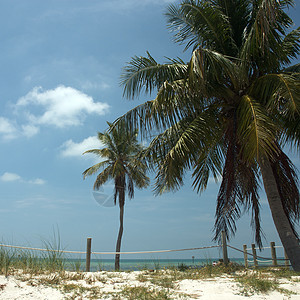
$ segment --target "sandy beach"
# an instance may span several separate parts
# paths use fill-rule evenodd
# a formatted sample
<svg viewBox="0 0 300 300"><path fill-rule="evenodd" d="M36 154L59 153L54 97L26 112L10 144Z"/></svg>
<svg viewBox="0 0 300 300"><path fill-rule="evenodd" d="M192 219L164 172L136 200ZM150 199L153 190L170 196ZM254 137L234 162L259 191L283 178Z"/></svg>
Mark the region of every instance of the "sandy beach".
<svg viewBox="0 0 300 300"><path fill-rule="evenodd" d="M209 300L220 299L224 300L247 299L264 299L281 300L285 299L300 300L300 276L292 276L289 278L284 278L276 279L277 286L275 290L270 291L266 293L262 292L258 292L248 287L246 288L237 281L234 275L225 275L203 279L182 279L174 280L173 274L168 274L168 271L159 271L159 275L154 271L110 272L102 271L104 272L87 273L65 272L63 274L55 273L44 274L40 276L20 273L6 277L2 275L0 277L0 299L52 299L50 300L59 299L198 299Z"/></svg>

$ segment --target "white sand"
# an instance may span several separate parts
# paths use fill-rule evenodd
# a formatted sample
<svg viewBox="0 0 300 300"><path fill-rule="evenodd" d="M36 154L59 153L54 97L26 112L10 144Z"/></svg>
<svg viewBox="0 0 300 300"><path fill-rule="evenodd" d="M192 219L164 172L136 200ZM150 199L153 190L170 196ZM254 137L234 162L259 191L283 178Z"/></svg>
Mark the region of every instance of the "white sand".
<svg viewBox="0 0 300 300"><path fill-rule="evenodd" d="M56 299L64 299L63 294L56 289L48 287L42 286L31 286L26 283L28 282L23 282L12 277L6 278L2 275L0 278L0 299L8 299L12 300L17 299Z"/></svg>
<svg viewBox="0 0 300 300"><path fill-rule="evenodd" d="M101 292L105 297L100 295L98 299L111 299L107 293L120 293L125 286L134 287L143 287L154 288L157 290L164 289L156 285L156 286L146 280L140 281L137 276L146 275L152 275L142 271L135 272L121 272L117 273L111 272L106 272L86 273L76 278L76 273L68 272L70 277L61 279L59 275L55 274L38 276L33 277L26 280L17 275L8 277L0 276L0 299L16 299L20 300L25 299L41 299L45 300L72 299L87 299L86 293L76 294L76 289L68 293L64 293L61 288L62 284L77 285L88 288L94 288ZM200 280L183 280L175 282L175 289L170 289L170 297L174 299L181 299L224 300L247 299L254 300L263 299L282 300L289 299L293 300L300 299L300 276L289 280L285 279L279 279L280 287L296 293L292 295L286 295L276 291L266 294L254 294L247 296L241 293L242 289L236 281L230 277L220 277L212 279ZM47 286L47 281L52 281L52 285L57 288ZM41 279L46 279L42 284ZM123 295L120 299L126 299ZM57 283L54 286L53 282Z"/></svg>

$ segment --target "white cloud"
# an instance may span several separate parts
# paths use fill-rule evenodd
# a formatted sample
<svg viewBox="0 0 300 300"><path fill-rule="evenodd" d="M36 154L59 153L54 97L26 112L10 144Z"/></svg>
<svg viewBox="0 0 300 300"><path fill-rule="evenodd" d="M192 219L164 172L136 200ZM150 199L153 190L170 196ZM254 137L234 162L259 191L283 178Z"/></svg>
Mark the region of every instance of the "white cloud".
<svg viewBox="0 0 300 300"><path fill-rule="evenodd" d="M37 206L46 209L57 209L62 208L66 205L75 204L77 202L74 199L70 200L63 198L53 199L55 198L48 198L47 196L41 195L35 195L35 196L28 198L27 198L20 200L15 201L15 207L19 209L20 208L24 208L33 206Z"/></svg>
<svg viewBox="0 0 300 300"><path fill-rule="evenodd" d="M42 179L38 178L33 180L31 180L27 182L33 184L38 185L42 185L46 183L46 181Z"/></svg>
<svg viewBox="0 0 300 300"><path fill-rule="evenodd" d="M17 135L17 130L10 120L6 119L7 118L0 117L0 133L4 139L8 140L10 139L14 139Z"/></svg>
<svg viewBox="0 0 300 300"><path fill-rule="evenodd" d="M71 87L59 86L54 89L45 91L40 87L36 87L23 97L20 98L15 105L16 111L18 116L24 116L27 120L27 124L21 124L16 120L11 120L0 116L0 137L4 140L10 140L24 136L29 138L36 135L40 131L40 127L43 125L53 126L59 128L74 126L82 124L86 116L90 114L103 115L109 111L109 104L101 102L95 102L92 97ZM87 82L87 86L91 88L94 87L92 82ZM104 89L109 87L108 85L105 84L100 87Z"/></svg>
<svg viewBox="0 0 300 300"><path fill-rule="evenodd" d="M0 177L0 180L5 182L20 181L21 179L21 178L18 174L6 172Z"/></svg>
<svg viewBox="0 0 300 300"><path fill-rule="evenodd" d="M112 87L107 83L103 81L95 82L90 81L86 80L81 82L80 81L81 88L84 90L106 90L110 88Z"/></svg>
<svg viewBox="0 0 300 300"><path fill-rule="evenodd" d="M96 136L90 136L82 141L82 142L77 143L72 140L68 140L60 147L64 149L62 150L61 155L65 157L71 157L82 156L83 152L87 151L88 150L97 148L101 148L103 145Z"/></svg>
<svg viewBox="0 0 300 300"><path fill-rule="evenodd" d="M54 126L60 128L79 125L81 124L87 114L92 114L103 115L109 110L109 105L101 102L94 102L93 98L71 87L59 86L54 89L45 91L40 87L36 87L26 95L18 100L16 106L19 108L23 107L36 108L40 108L41 112L40 114L36 113L35 114L30 111L27 112L27 117L30 123L29 126L46 125Z"/></svg>
<svg viewBox="0 0 300 300"><path fill-rule="evenodd" d="M39 128L37 126L29 125L22 125L22 131L23 135L25 135L27 137L31 137L35 135L39 132Z"/></svg>
<svg viewBox="0 0 300 300"><path fill-rule="evenodd" d="M0 175L0 180L4 182L11 182L18 181L22 182L27 183L38 185L42 185L46 183L46 181L42 179L38 178L35 178L37 179L27 181L25 180L19 175L15 173L5 172L1 177Z"/></svg>

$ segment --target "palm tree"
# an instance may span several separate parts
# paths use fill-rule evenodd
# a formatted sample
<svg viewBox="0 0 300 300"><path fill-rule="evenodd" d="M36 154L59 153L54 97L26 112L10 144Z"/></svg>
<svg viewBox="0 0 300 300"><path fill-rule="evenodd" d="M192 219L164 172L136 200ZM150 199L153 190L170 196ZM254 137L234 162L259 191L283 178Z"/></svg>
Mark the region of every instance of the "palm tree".
<svg viewBox="0 0 300 300"><path fill-rule="evenodd" d="M102 170L97 176L94 186L94 190L97 190L109 180L114 180L114 200L115 206L118 198L118 200L120 211L120 224L116 247L116 252L120 252L123 232L123 226L125 199L125 193L128 192L128 196L130 199L134 197L134 186L140 189L149 186L149 179L145 173L147 165L137 158L137 154L144 148L138 143L137 136L137 130L133 131L126 130L126 128L122 123L117 126L112 126L112 124L108 123L110 130L103 133L98 132L98 138L105 148L100 149L95 149L89 150L83 153L92 153L98 156L102 161L85 170L83 173L84 178L97 173L101 168ZM115 270L120 270L120 254L115 254Z"/></svg>
<svg viewBox="0 0 300 300"><path fill-rule="evenodd" d="M259 211L260 207L258 190L261 175L275 225L283 245L295 270L300 271L300 249L295 224L299 219L299 195L297 174L293 165L281 148L288 142L299 144L300 130L299 124L300 110L300 80L299 65L285 68L299 53L300 28L287 32L293 22L284 11L293 4L293 0L183 0L180 5L169 5L167 15L169 27L175 32L175 42L186 43L186 48L193 47L190 61L186 63L180 59L169 59L165 64L159 64L148 52L146 57L133 57L125 68L122 77L125 97L132 98L143 92L156 94L155 99L147 102L131 110L118 120L124 122L133 128L139 128L144 136L151 132L158 133L143 155L156 164L157 172L155 190L158 195L167 190L178 189L183 183L183 177L186 170L193 169L193 186L199 192L204 191L211 175L217 180L221 175L222 179L217 201L215 228L215 239L219 239L221 230L225 230L228 237L236 231L236 222L244 210L252 210L252 224L255 229L256 243L262 247Z"/></svg>

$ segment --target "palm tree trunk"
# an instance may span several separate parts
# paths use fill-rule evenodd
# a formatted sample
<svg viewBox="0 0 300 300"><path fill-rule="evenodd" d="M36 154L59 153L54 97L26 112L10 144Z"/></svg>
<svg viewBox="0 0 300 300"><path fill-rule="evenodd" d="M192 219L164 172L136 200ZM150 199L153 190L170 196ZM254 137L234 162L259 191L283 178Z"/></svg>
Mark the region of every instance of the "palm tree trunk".
<svg viewBox="0 0 300 300"><path fill-rule="evenodd" d="M273 220L281 241L290 261L294 271L300 271L300 247L299 242L292 229L289 221L284 211L282 204L280 195L278 191L276 182L271 165L269 160L264 158L259 160L261 161L259 162L265 190L272 215Z"/></svg>
<svg viewBox="0 0 300 300"><path fill-rule="evenodd" d="M116 252L120 252L121 247L121 243L123 232L123 226L124 208L124 204L122 205L120 205L120 223L119 232L117 240L116 248ZM115 271L119 271L120 267L120 254L116 254L115 257Z"/></svg>

